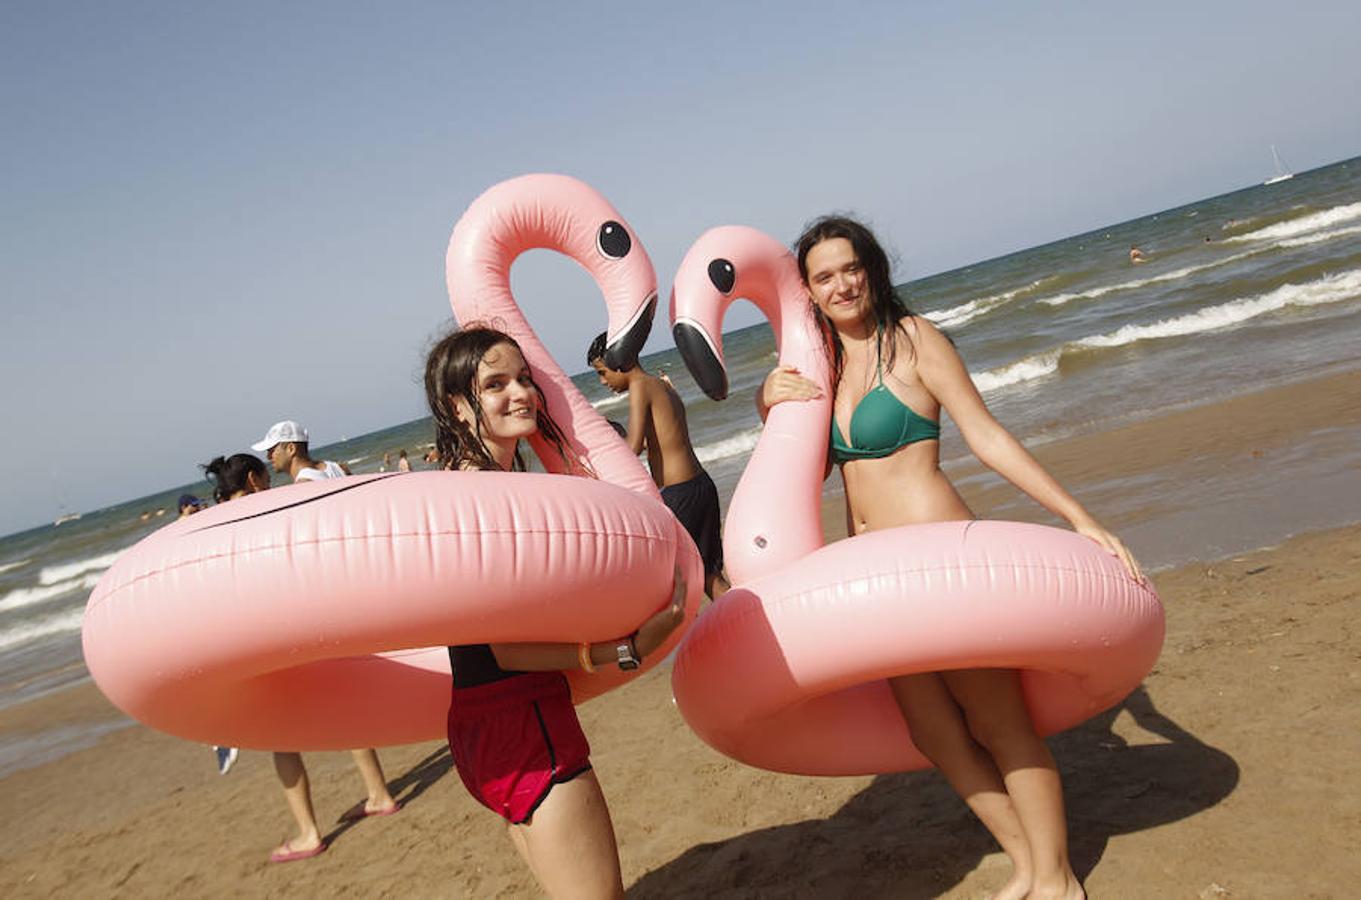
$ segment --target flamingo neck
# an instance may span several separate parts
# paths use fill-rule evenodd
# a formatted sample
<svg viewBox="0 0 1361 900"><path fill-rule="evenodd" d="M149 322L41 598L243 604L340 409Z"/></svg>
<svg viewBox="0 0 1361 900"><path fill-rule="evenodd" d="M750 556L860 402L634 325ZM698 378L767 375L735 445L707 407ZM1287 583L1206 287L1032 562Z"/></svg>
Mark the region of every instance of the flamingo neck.
<svg viewBox="0 0 1361 900"><path fill-rule="evenodd" d="M587 474L660 499L657 488L637 457L633 455L548 352L512 295L508 263L503 266L477 266L474 275L459 278L450 298L460 323L481 322L509 334L519 344L545 400L547 414L561 429L569 459L539 430L527 440L547 471L562 474Z"/></svg>
<svg viewBox="0 0 1361 900"><path fill-rule="evenodd" d="M767 314L775 331L780 364L792 366L819 385L823 396L813 401L781 403L772 408L731 502L724 545L727 564L735 583L746 583L792 563L823 546L820 511L822 477L828 442L831 410L829 371L821 333L814 322L804 291L791 262L787 272L775 272L766 292L752 291L752 301Z"/></svg>

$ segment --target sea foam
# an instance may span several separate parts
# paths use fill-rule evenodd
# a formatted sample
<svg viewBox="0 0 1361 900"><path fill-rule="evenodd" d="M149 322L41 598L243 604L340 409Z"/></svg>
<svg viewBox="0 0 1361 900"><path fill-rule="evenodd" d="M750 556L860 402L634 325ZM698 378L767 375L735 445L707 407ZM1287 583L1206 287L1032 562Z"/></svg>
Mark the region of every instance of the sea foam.
<svg viewBox="0 0 1361 900"><path fill-rule="evenodd" d="M1351 270L1297 285L1286 284L1264 294L1202 309L1186 315L1143 325L1126 325L1113 332L1084 338L1065 345L1065 351L1122 346L1144 340L1182 336L1221 329L1290 306L1311 306L1355 299L1361 291L1361 270Z"/></svg>
<svg viewBox="0 0 1361 900"><path fill-rule="evenodd" d="M1061 353L1058 349L1029 356L1011 364L971 376L979 392L985 394L1012 385L1045 377L1057 371Z"/></svg>
<svg viewBox="0 0 1361 900"><path fill-rule="evenodd" d="M83 606L53 615L20 624L0 634L0 651L17 645L53 635L75 633L80 630L84 613Z"/></svg>
<svg viewBox="0 0 1361 900"><path fill-rule="evenodd" d="M1033 288L1034 284L982 298L975 299L948 309L923 313L924 317L943 328L957 327L1008 303Z"/></svg>
<svg viewBox="0 0 1361 900"><path fill-rule="evenodd" d="M123 551L119 551L57 565L44 567L40 572L39 583L43 585L53 585L70 580L86 572L93 570L103 571L110 567Z"/></svg>
<svg viewBox="0 0 1361 900"><path fill-rule="evenodd" d="M1128 345L1140 341L1188 335L1222 329L1289 306L1308 307L1361 298L1361 268L1330 275L1302 284L1286 284L1266 293L1205 308L1189 314L1152 323L1127 325L1109 333L1094 335L1065 343L1062 347L1031 355L1011 363L971 376L980 393L987 393L1024 382L1046 377L1056 372L1065 356Z"/></svg>
<svg viewBox="0 0 1361 900"><path fill-rule="evenodd" d="M0 600L0 611L21 608L38 604L67 595L78 590L92 590L100 579L102 573L91 573L78 578L47 585L15 589L5 594Z"/></svg>
<svg viewBox="0 0 1361 900"><path fill-rule="evenodd" d="M761 432L761 428L757 427L728 438L698 447L694 450L697 458L701 463L706 463L716 460L737 455L751 451L755 447Z"/></svg>
<svg viewBox="0 0 1361 900"><path fill-rule="evenodd" d="M1181 279L1193 274L1222 266L1231 262L1251 256L1257 251L1248 251L1220 258L1207 263L1188 266L1140 279L1131 280L1114 284L1101 286L1084 291L1058 294L1050 297L1041 298L1038 302L1050 306L1060 306L1075 300L1095 299L1116 292L1136 289L1152 285Z"/></svg>
<svg viewBox="0 0 1361 900"><path fill-rule="evenodd" d="M1243 234L1225 238L1223 243L1241 243L1255 241L1287 239L1323 229L1330 226L1361 219L1361 202L1336 206L1322 211L1301 216Z"/></svg>

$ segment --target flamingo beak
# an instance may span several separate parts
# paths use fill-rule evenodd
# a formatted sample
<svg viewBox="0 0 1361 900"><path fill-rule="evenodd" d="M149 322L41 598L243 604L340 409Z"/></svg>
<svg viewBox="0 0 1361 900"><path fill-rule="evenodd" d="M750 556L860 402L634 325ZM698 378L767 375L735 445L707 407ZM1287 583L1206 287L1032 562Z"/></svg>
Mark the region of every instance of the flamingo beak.
<svg viewBox="0 0 1361 900"><path fill-rule="evenodd" d="M657 303L657 295L654 290L645 300L619 334L607 344L604 356L604 362L607 367L619 371L627 371L636 365L642 348L650 333Z"/></svg>
<svg viewBox="0 0 1361 900"><path fill-rule="evenodd" d="M724 400L728 393L728 378L720 354L712 340L702 326L692 320L681 318L672 326L673 337L678 350L692 376L707 396L716 401Z"/></svg>

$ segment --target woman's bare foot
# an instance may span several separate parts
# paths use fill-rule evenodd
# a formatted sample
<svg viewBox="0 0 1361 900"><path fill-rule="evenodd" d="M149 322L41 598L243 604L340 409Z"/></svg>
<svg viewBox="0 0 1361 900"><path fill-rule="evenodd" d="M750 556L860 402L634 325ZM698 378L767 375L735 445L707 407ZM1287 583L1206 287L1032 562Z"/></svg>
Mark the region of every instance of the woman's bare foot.
<svg viewBox="0 0 1361 900"><path fill-rule="evenodd" d="M1071 871L1066 873L1062 880L1056 880L1051 884L1034 884L1027 896L1033 900L1085 900L1086 896L1084 888Z"/></svg>
<svg viewBox="0 0 1361 900"><path fill-rule="evenodd" d="M314 831L309 840L303 837L293 838L285 841L272 852L269 858L271 862L284 862L295 861L315 857L326 850L326 845Z"/></svg>
<svg viewBox="0 0 1361 900"><path fill-rule="evenodd" d="M387 816L400 811L401 805L389 795L384 798L375 799L371 798L354 806L341 815L339 821L346 822L374 816Z"/></svg>
<svg viewBox="0 0 1361 900"><path fill-rule="evenodd" d="M1030 872L1015 866L1013 861L1013 873L1008 881L996 892L988 895L988 900L1025 900L1029 894L1032 882Z"/></svg>

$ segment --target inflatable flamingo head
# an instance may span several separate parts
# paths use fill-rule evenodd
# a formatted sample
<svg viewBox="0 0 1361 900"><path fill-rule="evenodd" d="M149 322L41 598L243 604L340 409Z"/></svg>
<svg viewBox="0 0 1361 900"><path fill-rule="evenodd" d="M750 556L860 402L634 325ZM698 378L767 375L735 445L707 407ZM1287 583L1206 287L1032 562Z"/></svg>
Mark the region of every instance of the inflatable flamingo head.
<svg viewBox="0 0 1361 900"><path fill-rule="evenodd" d="M488 321L522 341L529 329L511 294L509 274L512 263L524 251L541 248L562 252L584 267L601 289L608 310L606 365L621 370L633 367L649 334L657 300L656 275L645 249L618 211L592 187L572 177L554 174L531 174L504 181L488 189L471 204L454 228L447 253L446 278L454 313L459 322Z"/></svg>
<svg viewBox="0 0 1361 900"><path fill-rule="evenodd" d="M729 225L710 229L695 242L685 256L675 277L671 298L671 322L675 344L696 382L711 399L722 400L728 395L728 380L723 356L721 326L729 306L738 298L749 299L764 312L775 330L777 345L783 340L782 325L788 318L808 315L806 292L802 290L795 259L786 247L768 235L751 227Z"/></svg>

